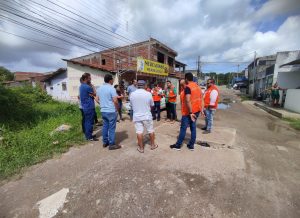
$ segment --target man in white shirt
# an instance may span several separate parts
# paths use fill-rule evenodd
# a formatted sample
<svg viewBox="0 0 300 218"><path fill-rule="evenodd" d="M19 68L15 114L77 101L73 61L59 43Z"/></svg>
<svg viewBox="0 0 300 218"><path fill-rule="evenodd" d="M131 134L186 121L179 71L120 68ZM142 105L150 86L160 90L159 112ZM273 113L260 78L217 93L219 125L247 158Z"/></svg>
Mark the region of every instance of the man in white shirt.
<svg viewBox="0 0 300 218"><path fill-rule="evenodd" d="M142 80L139 80L137 84L138 85L138 89L130 94L130 102L133 112L133 122L134 122L137 135L138 145L139 146L137 149L140 153L144 153L143 135L144 129L145 128L147 132L150 136L151 146L151 150L153 150L157 148L159 146L155 144L155 137L153 125L153 120L152 116L151 109L154 105L154 104L151 93L146 91L145 88L146 82Z"/></svg>

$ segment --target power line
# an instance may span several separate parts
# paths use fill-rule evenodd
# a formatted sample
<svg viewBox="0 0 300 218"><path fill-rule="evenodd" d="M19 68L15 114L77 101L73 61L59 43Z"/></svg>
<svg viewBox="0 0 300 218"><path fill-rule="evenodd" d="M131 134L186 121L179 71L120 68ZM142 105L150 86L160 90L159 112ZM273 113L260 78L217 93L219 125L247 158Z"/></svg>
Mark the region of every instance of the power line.
<svg viewBox="0 0 300 218"><path fill-rule="evenodd" d="M0 31L10 35L12 35L23 39L37 43L42 44L47 46L56 48L68 51L72 51L72 50L65 48L64 48L57 46L53 45L43 42L41 42L37 40L27 38L23 36L18 35L13 33L8 32L1 29L0 30Z"/></svg>
<svg viewBox="0 0 300 218"><path fill-rule="evenodd" d="M41 23L41 22L36 20L30 19L21 15L14 13L10 11L4 10L5 11L9 13L11 13L18 17L20 17L26 20L28 20L35 23L45 27L48 28L50 28L62 33L67 34L68 34L74 37L78 37L81 39L80 41L82 42L82 39L87 40L89 43L89 47L90 45L90 43L94 43L98 44L100 43L93 42L92 41L77 35L74 35L74 33L60 29L57 28L57 26L49 26L49 23L45 22ZM9 18L4 16L1 17L3 17L14 23L15 23L27 28L38 32L55 38L71 44L74 44L60 37L58 37L40 30L31 26L29 26L23 23ZM75 45L82 48L87 49L86 47L80 46L76 44ZM107 48L111 48L109 47L101 44L99 45ZM123 54L121 52L119 56L123 56ZM115 59L114 58L110 56L106 56L113 59ZM95 52L94 50L88 49L89 50ZM121 61L125 63L127 62L123 61ZM128 56L126 55L125 55L126 57ZM25 12L20 12L23 13ZM105 56L107 55L102 55ZM32 17L31 15L30 17Z"/></svg>

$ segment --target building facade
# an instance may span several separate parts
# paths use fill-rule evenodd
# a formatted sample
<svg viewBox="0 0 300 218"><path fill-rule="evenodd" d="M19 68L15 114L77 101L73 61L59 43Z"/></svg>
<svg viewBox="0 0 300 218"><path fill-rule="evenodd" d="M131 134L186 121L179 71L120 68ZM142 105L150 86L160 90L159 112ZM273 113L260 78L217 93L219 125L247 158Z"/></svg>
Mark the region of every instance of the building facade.
<svg viewBox="0 0 300 218"><path fill-rule="evenodd" d="M278 52L274 55L266 56L258 58L248 66L249 82L249 94L255 97L260 97L268 103L270 102L270 91L272 86L277 82L279 87L283 88L280 92L280 98L279 103L287 109L300 113L300 105L299 101L296 100L300 98L300 65L299 61L300 57L300 49L295 51L288 51Z"/></svg>
<svg viewBox="0 0 300 218"><path fill-rule="evenodd" d="M83 63L91 66L98 67L105 70L116 73L120 80L130 81L133 79L142 79L147 80L151 85L151 83L164 81L167 77L181 78L185 70L186 65L176 60L177 52L155 39L151 38L149 40L125 46L106 50L99 52L76 58L71 59L70 61L75 61L79 63ZM159 63L164 64L168 66L168 70L167 75L161 75L158 73L154 74L141 71L137 70L137 66L138 58L141 58Z"/></svg>
<svg viewBox="0 0 300 218"><path fill-rule="evenodd" d="M47 93L47 94L51 95L53 99L64 101L69 101L70 99L70 97L68 91L68 85L67 87L68 82L67 71L65 68L61 68L51 74L45 79L43 80L45 89Z"/></svg>

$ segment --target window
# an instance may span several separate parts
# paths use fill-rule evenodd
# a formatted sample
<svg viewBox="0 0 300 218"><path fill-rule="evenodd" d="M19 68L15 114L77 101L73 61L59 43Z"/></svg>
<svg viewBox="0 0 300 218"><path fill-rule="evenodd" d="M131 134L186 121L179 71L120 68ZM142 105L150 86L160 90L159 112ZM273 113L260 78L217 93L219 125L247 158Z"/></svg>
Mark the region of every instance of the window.
<svg viewBox="0 0 300 218"><path fill-rule="evenodd" d="M174 61L175 60L171 57L168 57L168 65L173 67Z"/></svg>
<svg viewBox="0 0 300 218"><path fill-rule="evenodd" d="M261 66L266 65L266 61L265 60L261 60L260 62L259 60L259 65Z"/></svg>
<svg viewBox="0 0 300 218"><path fill-rule="evenodd" d="M106 60L104 59L102 59L102 65L105 65L106 64Z"/></svg>
<svg viewBox="0 0 300 218"><path fill-rule="evenodd" d="M67 90L67 86L66 82L62 82L62 91L66 91Z"/></svg>
<svg viewBox="0 0 300 218"><path fill-rule="evenodd" d="M119 58L118 60L117 58L116 63L119 64L120 62Z"/></svg>
<svg viewBox="0 0 300 218"><path fill-rule="evenodd" d="M163 54L159 52L157 52L157 61L161 63L164 63L164 54Z"/></svg>

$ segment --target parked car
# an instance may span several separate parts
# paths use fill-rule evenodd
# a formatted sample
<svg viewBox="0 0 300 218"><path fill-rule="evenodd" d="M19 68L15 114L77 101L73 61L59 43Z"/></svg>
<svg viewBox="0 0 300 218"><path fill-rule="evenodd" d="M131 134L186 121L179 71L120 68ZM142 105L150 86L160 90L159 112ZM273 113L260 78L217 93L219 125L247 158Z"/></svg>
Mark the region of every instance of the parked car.
<svg viewBox="0 0 300 218"><path fill-rule="evenodd" d="M128 114L131 109L131 106L129 101L128 100L125 104L124 102L124 109L125 107L128 112ZM162 97L161 102L161 110L165 109L166 107L165 97Z"/></svg>

